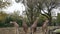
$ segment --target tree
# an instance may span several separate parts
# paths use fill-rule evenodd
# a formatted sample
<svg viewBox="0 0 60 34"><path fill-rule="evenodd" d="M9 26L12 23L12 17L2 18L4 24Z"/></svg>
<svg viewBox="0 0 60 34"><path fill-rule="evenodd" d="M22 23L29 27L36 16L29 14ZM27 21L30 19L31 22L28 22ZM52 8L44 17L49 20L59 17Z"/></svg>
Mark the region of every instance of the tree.
<svg viewBox="0 0 60 34"><path fill-rule="evenodd" d="M27 0L27 5L30 10L30 8L37 8L38 11L40 11L40 14L43 15L49 19L50 24L52 19L52 16L51 16L52 15L51 12L54 8L57 8L60 3L59 2L59 0ZM47 12L45 12L45 9ZM42 13L42 12L44 12ZM32 9L33 10L33 9ZM43 14L44 13L44 14Z"/></svg>
<svg viewBox="0 0 60 34"><path fill-rule="evenodd" d="M31 16L30 20L31 19L31 24L33 22L33 12L32 11L34 11L34 8L36 13L36 9L40 14L48 18L47 19L49 20L49 24L51 24L52 16L51 16L52 15L51 12L54 8L57 8L60 3L59 2L59 0L27 0L28 12L27 13L30 13L31 15L30 16L28 15L30 17ZM44 11L46 10L47 12ZM42 12L44 12L42 13ZM30 11L29 10L30 10ZM44 14L43 14L44 13Z"/></svg>
<svg viewBox="0 0 60 34"><path fill-rule="evenodd" d="M60 13L58 13L57 20L58 25L60 25Z"/></svg>
<svg viewBox="0 0 60 34"><path fill-rule="evenodd" d="M14 0L18 3L22 0Z"/></svg>
<svg viewBox="0 0 60 34"><path fill-rule="evenodd" d="M18 26L22 26L22 22L21 18L23 17L19 16L18 12L19 13L18 11L7 15L5 19L5 22L3 22L7 24L6 25L10 26L8 27L12 26L10 23L10 21L15 21L20 25Z"/></svg>
<svg viewBox="0 0 60 34"><path fill-rule="evenodd" d="M1 11L0 14L0 20L1 22L5 22L5 18L6 18L8 14L7 14L3 11Z"/></svg>
<svg viewBox="0 0 60 34"><path fill-rule="evenodd" d="M5 1L4 3L3 0L0 0L0 9L5 8L10 5L10 2Z"/></svg>
<svg viewBox="0 0 60 34"><path fill-rule="evenodd" d="M10 2L5 1L4 3L3 0L0 0L0 20L4 20L6 15L8 15L1 9L5 8L10 5Z"/></svg>
<svg viewBox="0 0 60 34"><path fill-rule="evenodd" d="M36 11L37 8L34 8L37 6L34 6L33 2L30 1L32 0L27 0L29 2L26 2L26 0L25 1L27 4L26 10L27 9L29 9L25 11L27 12L25 12L30 23L30 26L32 24L37 17L39 17L40 13L37 9ZM35 1L36 0L34 0L34 1ZM31 3L30 4L30 2L31 2ZM26 4L25 5L26 7ZM28 7L29 8L27 8L27 7Z"/></svg>
<svg viewBox="0 0 60 34"><path fill-rule="evenodd" d="M39 6L40 8L45 14L40 13L45 16L49 19L50 25L51 23L52 18L51 14L52 16L51 12L55 7L56 9L59 4L59 1L58 3L59 0L44 0L46 1L43 0L44 3L42 3L42 7L41 8L39 4L38 8ZM47 11L47 12L44 11L45 7ZM41 4L41 2L38 3ZM44 5L44 6L43 7L43 5Z"/></svg>
<svg viewBox="0 0 60 34"><path fill-rule="evenodd" d="M8 15L3 11L1 10L4 8L5 8L10 5L10 2L5 1L4 3L3 0L0 0L0 21L5 20L5 17Z"/></svg>

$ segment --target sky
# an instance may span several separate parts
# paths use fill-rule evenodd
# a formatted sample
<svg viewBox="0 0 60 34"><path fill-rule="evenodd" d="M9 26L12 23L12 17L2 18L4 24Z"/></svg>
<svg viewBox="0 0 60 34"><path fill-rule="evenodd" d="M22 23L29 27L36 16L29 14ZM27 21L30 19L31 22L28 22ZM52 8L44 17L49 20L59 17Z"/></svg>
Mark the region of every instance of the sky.
<svg viewBox="0 0 60 34"><path fill-rule="evenodd" d="M57 13L60 13L60 11L57 7L57 9L53 9L51 12L52 16L57 16ZM44 10L47 14L48 13L46 9ZM42 10L41 12L44 14L44 12Z"/></svg>
<svg viewBox="0 0 60 34"><path fill-rule="evenodd" d="M5 12L9 14L9 13L13 13L15 11L20 11L20 15L22 15L23 11L25 11L25 5L24 7L23 3L19 2L20 3L16 3L15 0L12 0L11 3L11 5L5 9L4 10Z"/></svg>
<svg viewBox="0 0 60 34"><path fill-rule="evenodd" d="M11 6L10 6L3 10L5 11L5 12L9 14L9 13L13 13L13 12L18 10L19 12L20 10L20 15L24 14L23 13L24 10L25 12L25 5L24 7L23 3L19 2L20 3L16 3L15 0L8 0L11 2ZM58 9L53 9L52 12L52 16L57 16L57 13L60 13L60 10ZM45 11L47 12L46 9ZM43 13L43 12L42 11L42 13Z"/></svg>

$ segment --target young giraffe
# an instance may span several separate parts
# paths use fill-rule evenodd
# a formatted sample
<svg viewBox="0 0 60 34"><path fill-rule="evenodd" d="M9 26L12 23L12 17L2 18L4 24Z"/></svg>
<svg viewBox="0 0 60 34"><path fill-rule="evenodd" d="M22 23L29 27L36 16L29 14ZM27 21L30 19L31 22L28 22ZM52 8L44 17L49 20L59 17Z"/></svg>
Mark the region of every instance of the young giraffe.
<svg viewBox="0 0 60 34"><path fill-rule="evenodd" d="M34 34L36 32L36 28L38 23L37 23L39 19L38 17L34 22L31 27L31 34Z"/></svg>
<svg viewBox="0 0 60 34"><path fill-rule="evenodd" d="M10 23L14 25L15 29L15 33L18 34L19 34L19 29L18 31L19 27L19 26L16 21L10 21Z"/></svg>
<svg viewBox="0 0 60 34"><path fill-rule="evenodd" d="M43 27L42 25L42 30L43 34L48 34L46 33L48 28L47 29L47 24L49 21L47 18L44 22Z"/></svg>
<svg viewBox="0 0 60 34"><path fill-rule="evenodd" d="M22 26L25 33L26 34L27 34L28 30L28 27L25 20L23 18L22 22L23 20Z"/></svg>

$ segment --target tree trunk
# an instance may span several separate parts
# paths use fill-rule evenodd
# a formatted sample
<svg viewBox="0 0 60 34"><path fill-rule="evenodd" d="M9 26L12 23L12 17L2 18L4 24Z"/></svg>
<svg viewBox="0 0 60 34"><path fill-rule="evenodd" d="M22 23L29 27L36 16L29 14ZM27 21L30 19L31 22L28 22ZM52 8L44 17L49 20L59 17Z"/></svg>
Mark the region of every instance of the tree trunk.
<svg viewBox="0 0 60 34"><path fill-rule="evenodd" d="M52 21L51 10L47 10L50 11L48 13L49 19L48 17L49 21L48 25L51 25L51 21L52 23L51 19Z"/></svg>

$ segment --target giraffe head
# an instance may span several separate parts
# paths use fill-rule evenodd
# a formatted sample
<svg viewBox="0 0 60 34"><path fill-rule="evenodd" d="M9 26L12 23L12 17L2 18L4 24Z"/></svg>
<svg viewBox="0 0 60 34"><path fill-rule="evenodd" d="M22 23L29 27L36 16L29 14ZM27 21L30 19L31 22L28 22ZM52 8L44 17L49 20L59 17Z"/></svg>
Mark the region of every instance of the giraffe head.
<svg viewBox="0 0 60 34"><path fill-rule="evenodd" d="M44 21L49 22L49 20L47 19Z"/></svg>
<svg viewBox="0 0 60 34"><path fill-rule="evenodd" d="M10 23L13 23L11 20Z"/></svg>
<svg viewBox="0 0 60 34"><path fill-rule="evenodd" d="M16 23L16 21L10 21L11 24Z"/></svg>

